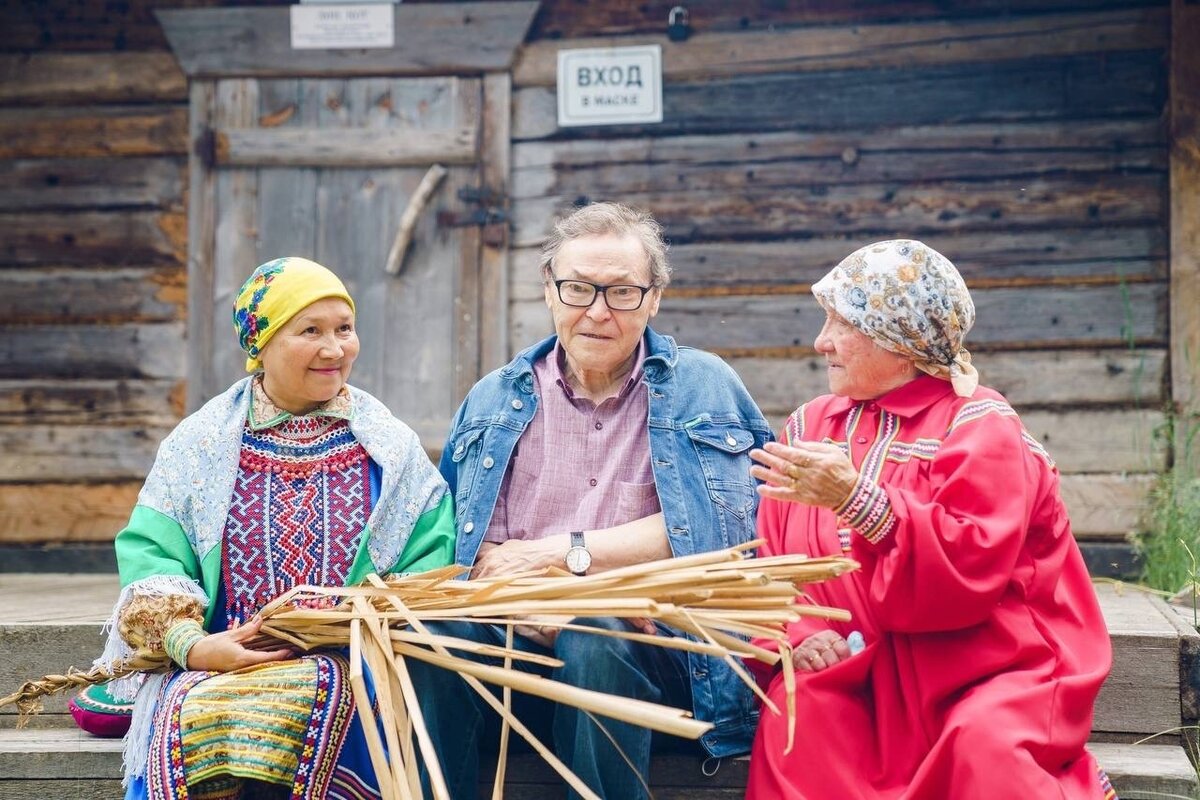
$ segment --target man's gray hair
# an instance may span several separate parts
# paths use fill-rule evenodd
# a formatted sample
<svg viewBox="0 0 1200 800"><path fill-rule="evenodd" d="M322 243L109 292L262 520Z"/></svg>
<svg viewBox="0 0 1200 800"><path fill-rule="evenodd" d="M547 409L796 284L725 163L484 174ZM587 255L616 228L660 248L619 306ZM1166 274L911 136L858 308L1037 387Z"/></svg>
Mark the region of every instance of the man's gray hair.
<svg viewBox="0 0 1200 800"><path fill-rule="evenodd" d="M669 284L671 271L667 256L668 246L662 236L663 228L648 212L613 202L598 202L582 207L556 223L552 233L542 248L540 266L543 280L549 283L553 278L553 266L558 253L567 242L585 237L612 234L620 236L631 235L640 240L650 268L651 286L662 288Z"/></svg>

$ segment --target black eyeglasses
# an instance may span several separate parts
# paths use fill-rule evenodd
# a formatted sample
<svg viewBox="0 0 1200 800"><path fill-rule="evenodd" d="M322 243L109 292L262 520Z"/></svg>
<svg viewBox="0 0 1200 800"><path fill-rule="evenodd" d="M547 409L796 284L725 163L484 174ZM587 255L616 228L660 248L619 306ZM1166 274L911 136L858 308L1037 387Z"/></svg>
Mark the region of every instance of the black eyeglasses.
<svg viewBox="0 0 1200 800"><path fill-rule="evenodd" d="M628 284L602 285L575 279L562 279L553 281L556 287L559 298L565 305L582 308L590 307L595 301L598 294L603 294L607 307L612 310L631 311L640 308L646 294L654 288Z"/></svg>

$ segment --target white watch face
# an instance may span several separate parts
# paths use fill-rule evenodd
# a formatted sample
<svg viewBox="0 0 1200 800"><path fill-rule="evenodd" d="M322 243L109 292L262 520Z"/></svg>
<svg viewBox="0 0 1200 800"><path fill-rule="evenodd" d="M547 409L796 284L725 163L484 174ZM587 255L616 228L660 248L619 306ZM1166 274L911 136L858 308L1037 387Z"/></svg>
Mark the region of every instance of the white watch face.
<svg viewBox="0 0 1200 800"><path fill-rule="evenodd" d="M591 553L584 547L575 546L569 549L566 554L565 560L568 570L575 574L584 574L590 566L591 562Z"/></svg>

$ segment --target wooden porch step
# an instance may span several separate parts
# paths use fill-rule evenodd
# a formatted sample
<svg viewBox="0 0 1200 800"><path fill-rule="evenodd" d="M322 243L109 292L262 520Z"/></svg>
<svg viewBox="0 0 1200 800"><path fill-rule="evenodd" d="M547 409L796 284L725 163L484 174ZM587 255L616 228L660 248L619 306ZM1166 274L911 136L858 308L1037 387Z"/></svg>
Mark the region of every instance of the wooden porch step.
<svg viewBox="0 0 1200 800"><path fill-rule="evenodd" d="M0 730L0 800L35 798L42 800L103 800L122 797L120 782L120 741L92 737L70 729L23 731ZM1143 800L1166 797L1193 797L1200 788L1195 771L1180 746L1145 744L1096 744L1088 745L1109 774L1117 791L1124 800ZM703 759L681 755L655 756L651 772L651 787L655 797L664 800L732 800L743 796L749 759L726 759L711 777L702 772ZM505 795L510 800L539 800L558 790L557 777L536 755L524 754L510 757ZM490 787L486 774L480 786L480 798L489 796Z"/></svg>

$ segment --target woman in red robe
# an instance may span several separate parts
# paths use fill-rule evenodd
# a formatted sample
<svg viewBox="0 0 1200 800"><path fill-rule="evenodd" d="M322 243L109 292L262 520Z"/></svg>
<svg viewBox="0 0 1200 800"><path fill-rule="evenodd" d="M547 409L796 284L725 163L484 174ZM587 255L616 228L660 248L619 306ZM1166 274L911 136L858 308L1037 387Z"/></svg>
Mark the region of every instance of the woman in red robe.
<svg viewBox="0 0 1200 800"><path fill-rule="evenodd" d="M847 554L862 563L861 570L809 589L812 602L849 609L853 618L847 624L809 617L789 629L797 680L794 745L788 753L787 717L764 712L753 747L747 796L752 800L963 800L1115 797L1106 777L1086 748L1096 696L1110 668L1111 653L1106 627L1059 493L1059 477L1051 459L1000 394L982 386L961 341L974 320L974 307L960 275L948 260L920 242L897 239L855 251L812 289L828 316L814 347L826 357L831 392L794 411L779 441L753 453L762 497L757 524L765 553ZM771 699L784 708L784 680L779 671L760 676Z"/></svg>

